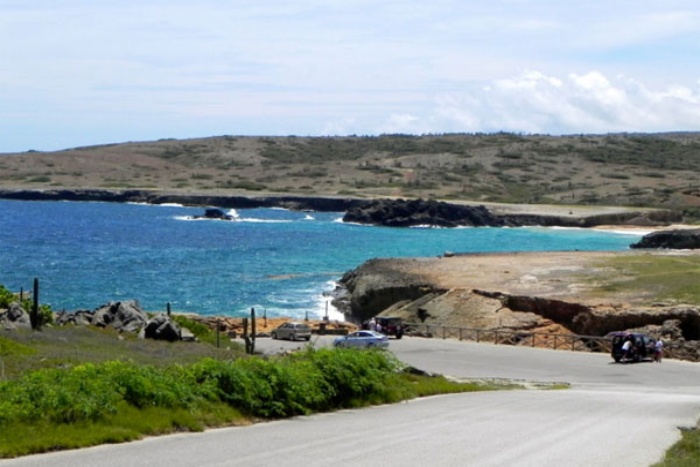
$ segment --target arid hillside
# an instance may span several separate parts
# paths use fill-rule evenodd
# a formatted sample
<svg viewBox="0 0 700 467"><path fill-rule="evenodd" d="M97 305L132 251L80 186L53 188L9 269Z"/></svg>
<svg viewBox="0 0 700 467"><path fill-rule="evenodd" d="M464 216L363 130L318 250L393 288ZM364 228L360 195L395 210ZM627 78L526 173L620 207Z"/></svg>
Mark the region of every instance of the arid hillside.
<svg viewBox="0 0 700 467"><path fill-rule="evenodd" d="M165 140L104 145L53 152L28 151L24 153L0 155L0 188L141 188L158 190L250 195L275 193L353 197L383 196L413 198L437 198L454 202L467 201L505 203L666 207L693 211L700 203L700 133L630 134L559 136L499 134L455 134L424 136L386 135L375 137L247 137L225 136L186 140Z"/></svg>

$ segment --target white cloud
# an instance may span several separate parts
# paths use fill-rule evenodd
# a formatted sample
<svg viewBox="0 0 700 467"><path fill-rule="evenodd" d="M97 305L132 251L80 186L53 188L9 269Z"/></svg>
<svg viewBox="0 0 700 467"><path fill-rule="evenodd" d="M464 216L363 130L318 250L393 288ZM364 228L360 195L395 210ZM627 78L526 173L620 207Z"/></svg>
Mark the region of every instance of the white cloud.
<svg viewBox="0 0 700 467"><path fill-rule="evenodd" d="M515 77L497 81L473 91L440 95L435 100L435 107L425 115L391 115L383 128L390 128L394 132L417 133L430 133L441 127L444 131L471 132L508 131L528 133L549 133L558 134L575 133L648 132L686 130L700 130L700 91L677 85L664 89L651 89L640 82L623 76L611 78L594 71L579 75L573 73L563 78L548 76L535 70Z"/></svg>
<svg viewBox="0 0 700 467"><path fill-rule="evenodd" d="M623 0L570 3L553 0L392 0L300 1L130 0L91 2L84 0L6 0L0 4L0 25L6 46L0 49L0 126L4 131L0 151L61 148L41 135L55 131L65 146L125 140L215 134L372 134L384 132L516 131L549 133L629 131L699 130L697 107L700 72L700 7L695 0L667 0L658 3Z"/></svg>

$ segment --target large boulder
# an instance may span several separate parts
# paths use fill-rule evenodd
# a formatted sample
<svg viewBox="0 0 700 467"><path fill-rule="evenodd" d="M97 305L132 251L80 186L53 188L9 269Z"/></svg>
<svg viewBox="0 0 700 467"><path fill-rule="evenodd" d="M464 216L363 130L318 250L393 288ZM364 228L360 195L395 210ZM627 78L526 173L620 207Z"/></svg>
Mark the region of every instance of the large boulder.
<svg viewBox="0 0 700 467"><path fill-rule="evenodd" d="M27 328L31 328L31 322L30 317L26 310L17 302L9 303L8 310L4 313L0 314L0 322L6 329Z"/></svg>
<svg viewBox="0 0 700 467"><path fill-rule="evenodd" d="M640 241L631 245L630 248L677 249L695 249L700 248L700 229L675 229L673 230L666 230L653 232L642 237Z"/></svg>
<svg viewBox="0 0 700 467"><path fill-rule="evenodd" d="M182 340L182 333L179 325L172 320L171 317L164 313L160 313L148 321L144 329L144 337L159 340L164 340L172 342Z"/></svg>
<svg viewBox="0 0 700 467"><path fill-rule="evenodd" d="M222 210L218 208L206 208L204 215L197 215L192 217L195 219L205 219L226 220L231 221L236 220L234 216L227 214Z"/></svg>
<svg viewBox="0 0 700 467"><path fill-rule="evenodd" d="M137 301L111 302L102 306L95 311L92 318L92 324L96 326L103 327L111 326L120 331L133 332L137 332L144 327L148 319L147 315L140 307Z"/></svg>
<svg viewBox="0 0 700 467"><path fill-rule="evenodd" d="M55 324L60 326L67 325L88 325L92 324L93 316L94 312L91 310L77 310L73 312L67 312L63 311L56 314L54 318Z"/></svg>

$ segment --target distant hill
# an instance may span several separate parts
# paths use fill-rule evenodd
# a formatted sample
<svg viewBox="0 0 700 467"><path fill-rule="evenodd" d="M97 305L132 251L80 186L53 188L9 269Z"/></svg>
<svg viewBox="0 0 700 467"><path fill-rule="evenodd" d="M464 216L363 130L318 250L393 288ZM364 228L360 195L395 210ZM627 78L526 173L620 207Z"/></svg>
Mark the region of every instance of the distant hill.
<svg viewBox="0 0 700 467"><path fill-rule="evenodd" d="M552 136L499 133L495 134L453 134L418 136L400 135L333 137L275 137L219 136L199 139L134 142L85 147L53 152L30 152L0 155L0 188L133 188L256 196L277 193L320 196L434 198L455 202L464 201L515 203L662 207L694 211L700 204L700 133L624 134Z"/></svg>

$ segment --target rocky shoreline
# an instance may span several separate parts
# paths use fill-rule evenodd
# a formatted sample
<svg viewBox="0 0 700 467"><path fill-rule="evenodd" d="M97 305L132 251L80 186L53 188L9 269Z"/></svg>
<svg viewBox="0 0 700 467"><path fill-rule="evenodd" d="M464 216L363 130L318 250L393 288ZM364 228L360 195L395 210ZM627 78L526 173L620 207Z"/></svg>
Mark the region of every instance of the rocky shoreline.
<svg viewBox="0 0 700 467"><path fill-rule="evenodd" d="M607 278L605 260L614 257L671 253L635 250L624 252L552 252L460 255L444 257L397 259L374 259L345 274L339 283L347 293L339 295L334 304L357 323L379 314L386 316L398 316L410 323L460 327L474 329L551 334L571 334L602 337L611 332L637 330L662 338L670 345L684 346L686 359L700 361L700 307L690 304L657 301L649 290L634 294L616 293L601 294L595 282ZM693 251L685 251L684 255L698 255Z"/></svg>
<svg viewBox="0 0 700 467"><path fill-rule="evenodd" d="M353 322L358 323L380 313L403 316L407 321L479 328L558 332L601 336L610 331L641 328L674 340L699 340L700 310L695 306L627 303L625 299L617 297L608 301L592 301L581 293L581 286L570 271L596 272L591 258L622 254L626 252L549 252L539 253L448 255L438 258L374 259L345 274L333 302ZM594 227L607 225L657 227L682 222L682 215L676 211L614 208L591 210L585 215L573 212L549 214L526 209L462 205L428 200L366 199L271 195L258 197L179 193L143 190L57 189L53 190L0 190L0 198L22 200L127 202L229 208L280 207L285 209L346 212L345 221L399 227L418 225L447 227L464 226L539 226ZM700 244L700 229L680 229L648 234L633 248L697 248Z"/></svg>
<svg viewBox="0 0 700 467"><path fill-rule="evenodd" d="M62 188L42 190L0 189L0 198L31 201L86 201L155 204L179 204L187 206L211 206L234 209L276 207L300 211L345 212L344 221L398 227L417 226L421 225L443 227L472 226L553 226L586 228L607 225L636 226L665 226L683 221L682 212L670 210L611 208L589 211L585 214L573 214L573 207L565 214L552 214L515 209L509 210L502 205L496 210L484 205L469 205L443 202L434 200L370 199L318 196L282 195L256 196L246 196L223 194L184 193L136 189L131 190L81 189Z"/></svg>

